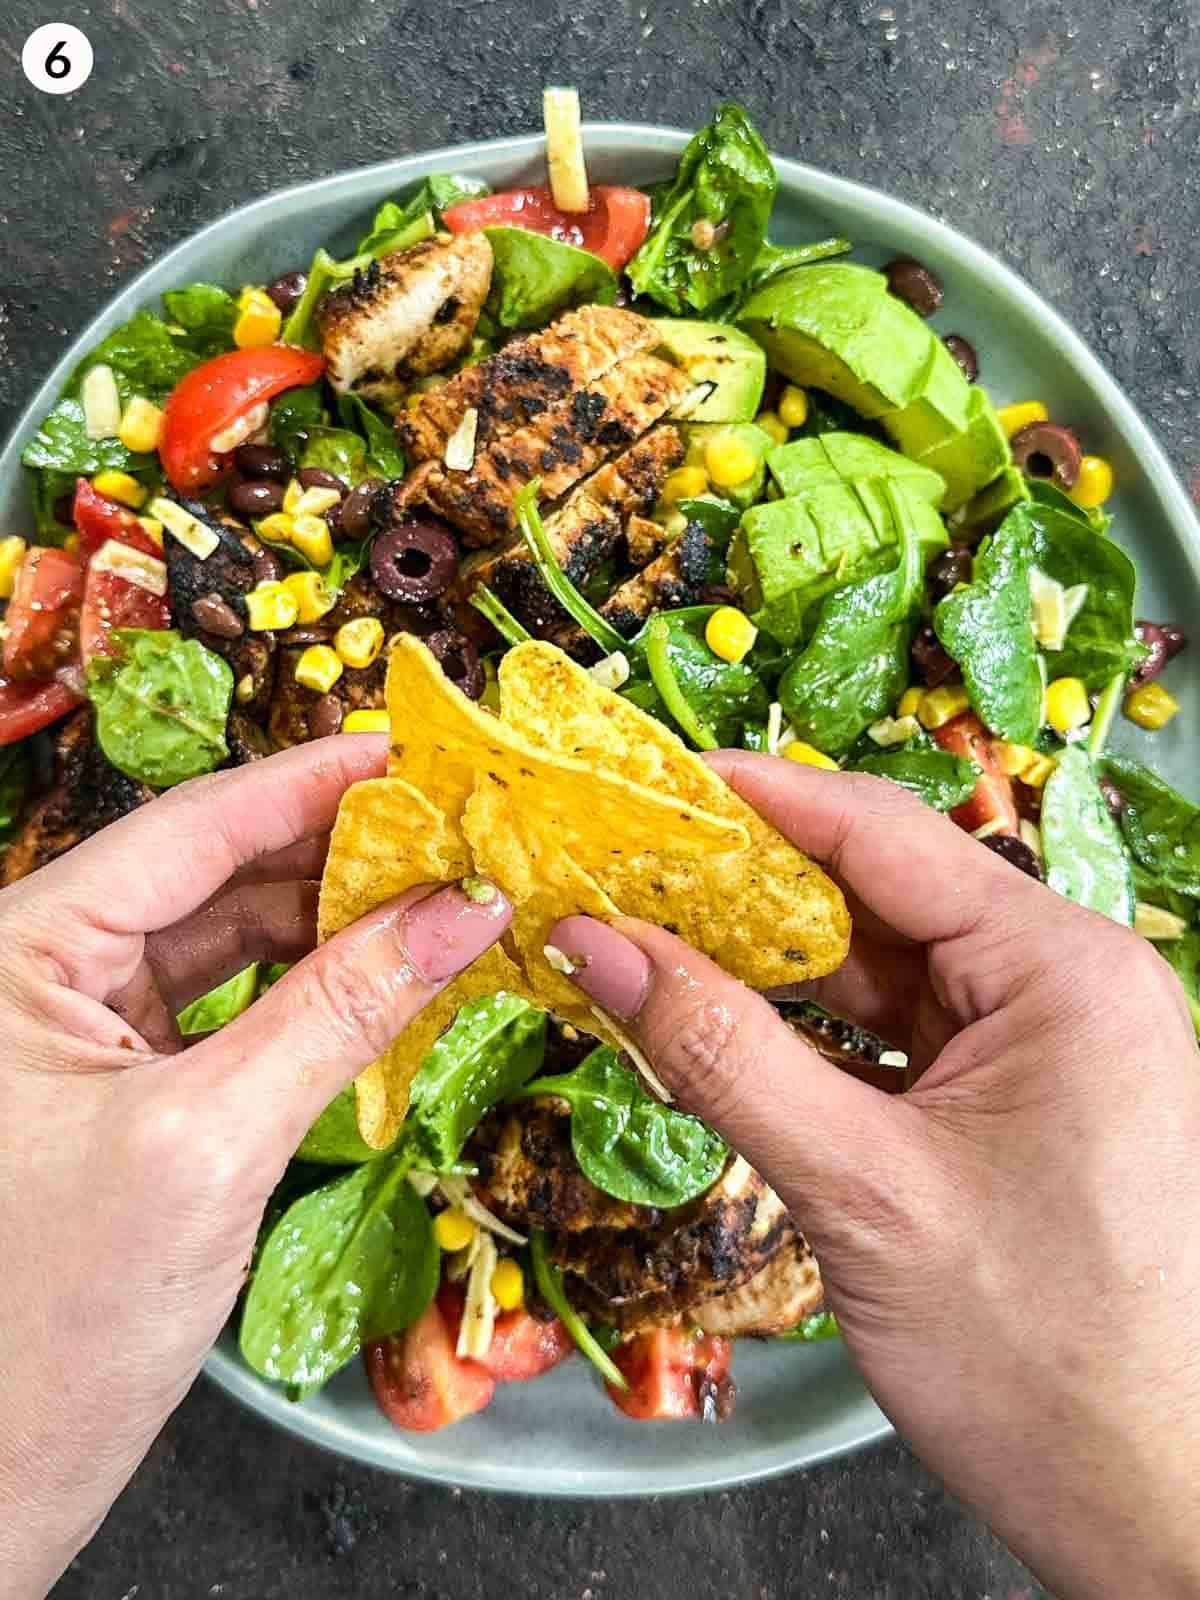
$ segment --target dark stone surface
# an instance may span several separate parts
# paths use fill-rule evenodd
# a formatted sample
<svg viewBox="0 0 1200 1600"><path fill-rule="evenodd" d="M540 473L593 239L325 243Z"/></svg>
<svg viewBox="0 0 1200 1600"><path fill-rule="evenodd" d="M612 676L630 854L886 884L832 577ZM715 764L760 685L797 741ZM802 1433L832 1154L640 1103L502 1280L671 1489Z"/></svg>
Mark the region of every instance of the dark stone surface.
<svg viewBox="0 0 1200 1600"><path fill-rule="evenodd" d="M1022 270L1091 340L1158 429L1187 482L1199 475L1196 237L1200 223L1200 170L1195 163L1200 43L1187 0L1117 0L1103 7L1038 0L576 0L416 0L180 0L172 7L127 0L59 9L86 28L97 50L96 72L81 94L60 100L33 93L17 70L21 40L48 15L42 0L7 0L0 66L0 424L7 424L72 333L136 268L226 209L282 185L411 150L535 127L543 81L578 81L587 114L693 124L726 94L745 101L777 149L889 189L950 219ZM627 1507L503 1501L415 1487L337 1462L269 1431L202 1383L180 1411L94 1543L56 1590L62 1600L394 1596L439 1600L520 1594L598 1600L686 1594L692 1600L827 1595L1015 1600L1033 1591L1018 1565L898 1447L789 1481L710 1498Z"/></svg>

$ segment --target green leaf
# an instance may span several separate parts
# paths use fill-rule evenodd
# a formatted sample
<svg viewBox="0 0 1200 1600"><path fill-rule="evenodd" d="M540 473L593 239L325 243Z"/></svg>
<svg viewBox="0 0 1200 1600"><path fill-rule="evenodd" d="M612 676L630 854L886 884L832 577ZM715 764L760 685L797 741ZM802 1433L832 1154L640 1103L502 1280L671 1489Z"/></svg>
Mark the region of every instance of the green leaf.
<svg viewBox="0 0 1200 1600"><path fill-rule="evenodd" d="M269 436L272 443L285 450L296 460L301 456L309 431L325 426L329 419L322 403L320 384L290 389L279 396L271 404L268 425Z"/></svg>
<svg viewBox="0 0 1200 1600"><path fill-rule="evenodd" d="M545 1014L518 996L503 992L467 1003L425 1057L411 1085L411 1105L403 1136L416 1164L440 1172L455 1164L467 1139L487 1110L513 1094L541 1067L545 1048Z"/></svg>
<svg viewBox="0 0 1200 1600"><path fill-rule="evenodd" d="M208 283L196 283L179 290L169 290L163 293L163 304L170 321L185 331L180 337L195 354L205 359L234 348L233 330L238 314L237 301L224 289Z"/></svg>
<svg viewBox="0 0 1200 1600"><path fill-rule="evenodd" d="M838 236L813 243L793 246L778 246L766 241L755 258L745 289L749 292L759 289L772 278L795 267L847 254L854 247L848 239Z"/></svg>
<svg viewBox="0 0 1200 1600"><path fill-rule="evenodd" d="M843 755L868 726L888 711L907 685L911 642L917 624L924 580L924 566L918 530L905 494L888 478L881 481L899 535L899 559L895 569L834 590L822 603L816 627L804 652L783 672L778 691L781 704L798 737L830 755Z"/></svg>
<svg viewBox="0 0 1200 1600"><path fill-rule="evenodd" d="M486 310L501 328L520 329L540 327L559 313L582 303L610 305L616 300L618 281L611 268L601 258L574 246L519 227L497 226L484 229L492 248L494 260L492 283Z"/></svg>
<svg viewBox="0 0 1200 1600"><path fill-rule="evenodd" d="M253 963L217 987L195 1000L177 1015L177 1026L184 1037L218 1030L236 1018L252 1004L259 992L258 976L259 968L258 963Z"/></svg>
<svg viewBox="0 0 1200 1600"><path fill-rule="evenodd" d="M405 1161L394 1157L371 1161L309 1193L289 1207L266 1239L247 1295L240 1332L240 1349L250 1368L272 1381L311 1387L322 1384L354 1357L364 1341L400 1331L417 1319L432 1299L439 1276L439 1255L428 1210L408 1182Z"/></svg>
<svg viewBox="0 0 1200 1600"><path fill-rule="evenodd" d="M184 338L175 337L161 318L146 310L140 310L129 320L115 329L80 361L68 382L66 393L77 394L82 377L95 365L106 364L113 369L123 401L136 393L158 401L203 359Z"/></svg>
<svg viewBox="0 0 1200 1600"><path fill-rule="evenodd" d="M309 1129L296 1152L295 1159L322 1165L356 1165L379 1157L381 1152L367 1145L358 1131L355 1086L350 1083L329 1103Z"/></svg>
<svg viewBox="0 0 1200 1600"><path fill-rule="evenodd" d="M343 424L358 430L366 440L367 452L366 470L368 475L377 475L389 480L404 476L405 458L397 443L394 425L390 419L379 415L358 396L353 394L344 394L338 397L338 411Z"/></svg>
<svg viewBox="0 0 1200 1600"><path fill-rule="evenodd" d="M650 233L626 269L636 293L648 295L675 315L702 313L743 288L762 250L778 182L767 148L741 106L728 102L719 108L712 122L695 134L682 153L673 183L655 192ZM698 248L691 231L697 222L710 223L719 234L709 248Z"/></svg>
<svg viewBox="0 0 1200 1600"><path fill-rule="evenodd" d="M1061 490L1049 480L1031 477L1026 482L1031 501L1073 518L1098 533L1105 534L1113 518L1099 508L1080 508Z"/></svg>
<svg viewBox="0 0 1200 1600"><path fill-rule="evenodd" d="M315 349L319 342L314 319L320 301L329 290L352 279L359 272L365 272L378 257L410 247L431 236L434 231L433 219L426 211L407 218L402 212L394 213L385 206L388 218L399 215L396 225L375 227L367 237L371 247L362 249L354 256L341 261L334 259L324 247L317 249L309 268L304 293L283 324L280 337L282 342Z"/></svg>
<svg viewBox="0 0 1200 1600"><path fill-rule="evenodd" d="M907 789L936 810L946 812L967 801L974 792L980 771L973 762L939 750L901 748L862 755L849 763L848 770L864 772L887 778Z"/></svg>
<svg viewBox="0 0 1200 1600"><path fill-rule="evenodd" d="M972 583L946 596L934 611L934 627L943 646L960 665L972 708L993 733L1014 743L1032 745L1041 726L1043 686L1033 625L1029 573L1035 562L1031 527L1019 507L982 546L976 556Z"/></svg>
<svg viewBox="0 0 1200 1600"><path fill-rule="evenodd" d="M1135 859L1167 888L1190 897L1200 897L1200 808L1144 765L1131 758L1113 754L1105 758L1100 771L1118 788L1125 802L1120 821L1124 838Z"/></svg>
<svg viewBox="0 0 1200 1600"><path fill-rule="evenodd" d="M806 1317L794 1328L775 1336L779 1341L788 1342L817 1343L840 1337L840 1329L835 1316L831 1311L822 1311Z"/></svg>
<svg viewBox="0 0 1200 1600"><path fill-rule="evenodd" d="M387 201L376 211L371 231L359 242L357 254L381 255L396 247L391 241L414 223L431 213L439 219L442 212L460 201L487 195L492 191L484 180L454 174L436 173L426 178L406 202Z"/></svg>
<svg viewBox="0 0 1200 1600"><path fill-rule="evenodd" d="M334 474L353 487L367 475L366 446L363 439L350 429L316 426L307 430L303 451L298 464L302 467L316 467Z"/></svg>
<svg viewBox="0 0 1200 1600"><path fill-rule="evenodd" d="M629 1388L628 1382L580 1315L569 1302L564 1288L562 1270L548 1258L545 1233L540 1229L533 1229L530 1239L530 1253L536 1286L542 1299L561 1321L579 1350L599 1372L606 1382L624 1392Z"/></svg>
<svg viewBox="0 0 1200 1600"><path fill-rule="evenodd" d="M687 705L690 722L701 724L720 747L738 744L746 721L765 721L772 697L748 658L731 664L712 652L705 639L705 627L716 606L699 606L659 612L635 637L623 646L634 674L621 692L632 702L663 721L680 720L668 710L649 667L650 630L665 631L665 654L674 685Z"/></svg>
<svg viewBox="0 0 1200 1600"><path fill-rule="evenodd" d="M162 789L215 769L229 755L224 735L233 689L233 673L227 662L194 639L185 640L174 631L118 630L111 636L118 646L116 655L94 657L88 668L87 689L96 710L96 730L101 749L114 766L132 778Z"/></svg>
<svg viewBox="0 0 1200 1600"><path fill-rule="evenodd" d="M99 471L111 468L141 477L157 469L157 457L131 453L117 438L91 439L88 434L81 402L72 395L59 401L44 419L38 430L24 447L21 460L26 467L45 470L64 475L68 489L58 487L51 500L72 487L76 476L93 476Z"/></svg>
<svg viewBox="0 0 1200 1600"><path fill-rule="evenodd" d="M25 740L0 747L0 845L6 844L15 833L23 813L30 780L30 764L28 747Z"/></svg>
<svg viewBox="0 0 1200 1600"><path fill-rule="evenodd" d="M1200 928L1192 927L1180 939L1156 943L1155 947L1174 969L1182 984L1188 1001L1194 1027L1200 1035Z"/></svg>
<svg viewBox="0 0 1200 1600"><path fill-rule="evenodd" d="M708 1190L721 1174L729 1151L718 1135L700 1120L658 1102L644 1091L635 1073L623 1066L610 1046L598 1046L572 1073L539 1079L526 1085L519 1098L557 1096L571 1107L572 1150L583 1173L596 1187L625 1202L665 1209L680 1206Z"/></svg>
<svg viewBox="0 0 1200 1600"><path fill-rule="evenodd" d="M1063 649L1046 655L1050 677L1076 676L1082 679L1090 691L1099 692L1117 675L1127 675L1147 654L1134 635L1134 605L1137 576L1132 560L1114 543L1095 531L1081 512L1070 515L1048 505L1035 503L1014 512L1030 530L1034 565L1067 588L1084 583L1087 587L1086 599L1068 628Z"/></svg>
<svg viewBox="0 0 1200 1600"><path fill-rule="evenodd" d="M1041 841L1048 885L1067 898L1128 926L1132 924L1134 911L1133 883L1129 859L1100 789L1091 760L1080 745L1064 749L1043 791L1041 814Z"/></svg>

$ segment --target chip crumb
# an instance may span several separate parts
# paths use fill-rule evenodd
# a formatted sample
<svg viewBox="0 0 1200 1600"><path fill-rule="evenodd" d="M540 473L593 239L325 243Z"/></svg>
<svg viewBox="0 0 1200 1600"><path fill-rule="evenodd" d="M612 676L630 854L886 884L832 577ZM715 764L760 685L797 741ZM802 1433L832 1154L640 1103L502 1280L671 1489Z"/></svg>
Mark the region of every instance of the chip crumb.
<svg viewBox="0 0 1200 1600"><path fill-rule="evenodd" d="M500 893L497 887L488 880L479 876L472 875L463 878L460 882L460 890L473 904L488 905L494 903Z"/></svg>

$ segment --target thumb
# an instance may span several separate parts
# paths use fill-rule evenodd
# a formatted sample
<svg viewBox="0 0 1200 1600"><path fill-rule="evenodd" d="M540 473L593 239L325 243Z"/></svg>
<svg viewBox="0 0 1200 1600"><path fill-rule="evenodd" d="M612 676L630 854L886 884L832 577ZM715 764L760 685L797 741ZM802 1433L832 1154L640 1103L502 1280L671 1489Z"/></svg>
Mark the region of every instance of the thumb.
<svg viewBox="0 0 1200 1600"><path fill-rule="evenodd" d="M914 1106L845 1075L794 1033L766 1000L676 937L651 924L623 918L614 927L580 915L557 923L548 938L574 966L572 981L621 1024L683 1107L706 1119L776 1189L818 1249L834 1250L848 1231L885 1222L902 1207L906 1181L916 1181L925 1151L922 1121Z"/></svg>

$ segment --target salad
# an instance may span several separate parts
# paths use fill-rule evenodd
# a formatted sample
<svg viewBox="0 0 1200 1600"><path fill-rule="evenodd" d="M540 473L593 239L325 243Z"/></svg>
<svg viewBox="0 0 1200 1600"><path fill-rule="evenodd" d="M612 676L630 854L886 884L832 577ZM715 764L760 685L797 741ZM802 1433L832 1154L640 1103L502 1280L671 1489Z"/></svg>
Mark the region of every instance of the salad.
<svg viewBox="0 0 1200 1600"><path fill-rule="evenodd" d="M28 444L29 526L1 540L0 800L7 884L174 784L312 738L389 727L383 689L390 644L415 634L463 694L495 709L498 659L529 638L550 640L695 749L739 746L900 783L1024 873L1153 939L1179 976L1200 1026L1200 807L1109 743L1119 716L1156 731L1180 711L1162 676L1187 639L1177 626L1137 617L1135 568L1109 524L1113 469L1035 399L994 406L969 339L932 329L944 290L922 263L899 257L880 272L851 260L852 240L781 244L769 237L778 177L745 111L724 104L652 189L589 184L574 92L546 91L548 184L494 193L468 173L438 173L380 208L347 258L323 249L266 285L187 284L140 311L87 354ZM811 1249L776 1195L710 1128L649 1095L628 1057L511 993L470 998L421 1062L403 1124L382 1150L363 1140L351 1086L311 1128L269 1207L240 1314L240 1348L252 1369L303 1399L361 1353L381 1410L400 1428L433 1429L481 1410L501 1382L531 1378L581 1351L631 1418L722 1418L732 1405L731 1352L738 1336L811 1341L837 1335ZM785 1017L831 1059L884 1089L906 1086L904 1055L812 1005L780 1002ZM184 1035L213 1031L248 1007L279 970L248 968L179 1016Z"/></svg>

